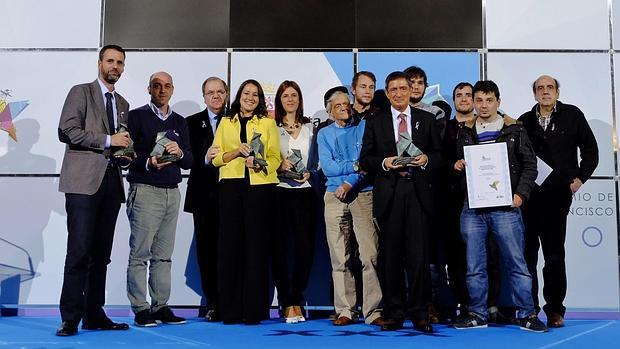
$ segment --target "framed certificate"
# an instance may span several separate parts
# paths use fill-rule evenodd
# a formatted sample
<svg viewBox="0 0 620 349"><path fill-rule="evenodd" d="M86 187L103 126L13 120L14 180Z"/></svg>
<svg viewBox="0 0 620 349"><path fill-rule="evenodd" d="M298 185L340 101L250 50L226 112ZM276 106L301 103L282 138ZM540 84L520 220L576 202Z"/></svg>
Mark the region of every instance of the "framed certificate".
<svg viewBox="0 0 620 349"><path fill-rule="evenodd" d="M464 146L464 159L466 163L465 169L469 208L481 208L503 206L511 206L513 199L511 186L510 171L506 143L500 142L488 144L468 146Z"/></svg>

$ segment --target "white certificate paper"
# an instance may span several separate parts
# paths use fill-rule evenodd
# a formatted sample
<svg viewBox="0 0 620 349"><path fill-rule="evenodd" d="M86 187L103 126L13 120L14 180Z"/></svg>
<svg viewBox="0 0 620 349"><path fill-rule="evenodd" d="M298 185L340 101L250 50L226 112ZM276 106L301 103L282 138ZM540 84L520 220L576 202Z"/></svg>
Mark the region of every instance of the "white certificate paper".
<svg viewBox="0 0 620 349"><path fill-rule="evenodd" d="M464 146L464 155L468 198L469 208L481 208L503 206L510 206L513 202L510 175L510 171L506 143L501 142L488 144L468 146Z"/></svg>
<svg viewBox="0 0 620 349"><path fill-rule="evenodd" d="M551 173L553 170L550 166L539 157L537 155L537 166L538 174L536 179L535 182L537 185L541 186L546 179Z"/></svg>

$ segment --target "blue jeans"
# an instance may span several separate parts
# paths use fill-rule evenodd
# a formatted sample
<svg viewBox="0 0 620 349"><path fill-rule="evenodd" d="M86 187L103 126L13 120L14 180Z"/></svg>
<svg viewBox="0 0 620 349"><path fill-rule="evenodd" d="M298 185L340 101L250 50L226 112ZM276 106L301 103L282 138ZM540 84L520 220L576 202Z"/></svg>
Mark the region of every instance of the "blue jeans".
<svg viewBox="0 0 620 349"><path fill-rule="evenodd" d="M467 270L466 281L470 296L470 312L486 320L487 316L488 277L487 272L487 261L486 240L489 232L495 235L502 260L501 265L509 276L513 304L518 308L517 317L522 318L527 317L535 312L531 291L532 280L524 258L524 227L520 209L504 210L481 210L469 209L466 201L460 218L461 226L461 233L466 244L467 262Z"/></svg>

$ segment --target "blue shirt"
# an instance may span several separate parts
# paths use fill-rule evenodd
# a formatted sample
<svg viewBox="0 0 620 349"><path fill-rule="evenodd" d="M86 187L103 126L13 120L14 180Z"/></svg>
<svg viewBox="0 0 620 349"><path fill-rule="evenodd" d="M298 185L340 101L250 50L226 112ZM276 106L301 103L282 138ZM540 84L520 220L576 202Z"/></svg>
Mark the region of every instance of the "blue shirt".
<svg viewBox="0 0 620 349"><path fill-rule="evenodd" d="M322 170L327 179L326 187L328 192L334 192L339 186L345 182L349 184L356 190L362 192L372 190L372 186L361 180L362 176L354 171L353 164L359 160L366 120L363 120L357 125L348 124L343 127L333 123L319 131L317 138L319 158L319 163Z"/></svg>

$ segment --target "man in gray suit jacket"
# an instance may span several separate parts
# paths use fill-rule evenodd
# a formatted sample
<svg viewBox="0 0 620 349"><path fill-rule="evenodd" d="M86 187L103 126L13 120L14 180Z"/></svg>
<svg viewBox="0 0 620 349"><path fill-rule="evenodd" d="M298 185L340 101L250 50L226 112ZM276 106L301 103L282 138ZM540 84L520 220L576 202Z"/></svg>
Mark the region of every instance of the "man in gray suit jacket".
<svg viewBox="0 0 620 349"><path fill-rule="evenodd" d="M125 51L117 45L106 45L99 51L98 78L93 82L74 86L69 92L62 110L58 130L58 137L66 146L60 177L59 191L65 193L68 231L67 252L64 269L64 277L60 305L62 324L56 333L59 337L77 334L77 326L82 319L82 329L113 330L127 330L129 325L111 321L104 312L106 273L110 258L115 226L120 206L125 199L121 170L112 154L117 149L128 147L131 141L128 132L115 132L121 124L127 124L129 103L113 89L124 70Z"/></svg>

